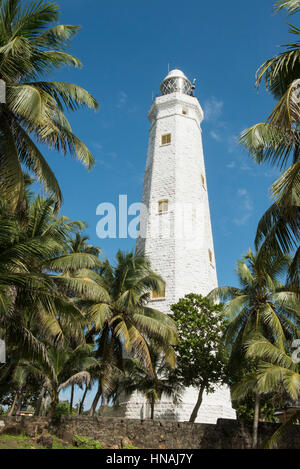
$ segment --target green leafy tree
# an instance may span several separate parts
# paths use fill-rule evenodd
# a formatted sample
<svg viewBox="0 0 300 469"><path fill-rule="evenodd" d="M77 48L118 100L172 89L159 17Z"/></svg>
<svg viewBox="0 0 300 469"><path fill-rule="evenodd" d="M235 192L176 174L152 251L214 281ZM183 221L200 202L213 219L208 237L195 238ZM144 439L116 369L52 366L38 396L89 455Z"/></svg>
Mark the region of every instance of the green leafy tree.
<svg viewBox="0 0 300 469"><path fill-rule="evenodd" d="M62 196L57 179L36 144L42 143L65 154L69 152L89 168L93 166L93 156L85 145L73 132L63 111L74 111L83 105L96 110L98 103L87 91L77 85L68 83L43 81L44 76L64 66L81 66L81 62L68 52L71 38L79 31L79 26L57 24L59 15L58 4L42 0L32 1L26 4L20 0L0 0L0 77L6 86L6 103L0 105L0 196L6 200L13 212L22 205L24 194L24 180L22 166L27 167L44 186L47 191L55 198L57 208L61 204Z"/></svg>
<svg viewBox="0 0 300 469"><path fill-rule="evenodd" d="M171 306L172 316L177 326L179 339L175 348L177 357L177 372L178 378L184 386L192 386L199 389L197 401L190 418L190 422L194 422L197 418L198 412L202 402L204 390L208 393L213 391L215 385L227 381L227 363L224 345L224 335L226 324L224 320L223 309L223 304L214 304L207 298L200 295L192 294L188 294L177 303Z"/></svg>

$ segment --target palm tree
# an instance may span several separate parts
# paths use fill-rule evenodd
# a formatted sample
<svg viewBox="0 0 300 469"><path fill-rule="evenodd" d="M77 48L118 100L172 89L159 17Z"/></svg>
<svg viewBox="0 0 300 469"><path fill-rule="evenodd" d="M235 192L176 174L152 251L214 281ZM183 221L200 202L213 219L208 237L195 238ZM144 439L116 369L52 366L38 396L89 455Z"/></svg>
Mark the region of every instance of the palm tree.
<svg viewBox="0 0 300 469"><path fill-rule="evenodd" d="M248 252L238 261L236 271L241 287L220 287L213 290L208 296L213 299L227 300L224 311L230 322L226 334L226 343L232 345L232 352L242 350L244 345L251 335L255 334L259 331L263 333L283 348L286 341L295 336L299 322L297 297L294 292L289 291L280 281L284 276L290 264L289 256L273 256L267 260L261 257L259 252L254 254L250 248Z"/></svg>
<svg viewBox="0 0 300 469"><path fill-rule="evenodd" d="M27 219L19 219L6 210L4 206L0 207L0 329L4 337L8 348L20 358L32 359L34 356L48 363L47 351L44 342L55 344L60 344L71 339L78 345L84 342L83 326L86 320L83 313L76 304L75 298L89 291L88 282L80 278L72 280L69 274L83 268L93 268L99 265L99 259L92 254L84 253L67 253L68 237L74 230L83 225L79 222L72 222L64 217L58 219L54 214L54 208L55 202L51 199L42 199L38 197L30 203Z"/></svg>
<svg viewBox="0 0 300 469"><path fill-rule="evenodd" d="M254 358L261 360L261 363L255 375L256 387L260 393L266 393L278 390L282 393L283 391L290 397L291 403L295 402L299 402L300 384L300 379L299 360L295 360L293 356L291 357L287 348L284 351L276 346L278 345L270 343L265 337L258 335L247 342L247 357ZM298 410L283 424L274 433L264 444L264 448L273 448L277 446L278 441L293 424L298 422L300 417L300 410Z"/></svg>
<svg viewBox="0 0 300 469"><path fill-rule="evenodd" d="M94 297L90 297L90 304L85 304L88 311L88 316L91 326L91 332L96 338L96 355L103 365L103 374L99 382L98 390L89 414L94 414L99 398L104 396L106 388L110 387L109 378L114 368L122 368L123 351L138 359L153 372L148 345L148 340L155 340L165 353L169 353L169 345L175 344L177 339L176 326L172 319L160 312L147 306L151 296L151 291L162 292L164 288L164 283L160 276L156 274L151 270L149 262L146 258L140 255L131 253L127 254L120 251L116 255L117 263L114 267L106 260L96 272L82 271L77 274L90 279L90 286L95 288Z"/></svg>
<svg viewBox="0 0 300 469"><path fill-rule="evenodd" d="M241 288L229 287L220 287L213 290L207 297L214 299L228 301L223 311L230 321L225 336L226 344L231 350L229 367L238 367L244 357L246 343L252 338L259 333L266 337L283 350L289 340L297 335L299 324L299 316L297 296L294 292L288 290L280 281L288 268L290 262L287 256L274 256L267 259L261 256L259 251L256 255L249 249L248 253L238 262L236 270ZM260 395L256 392L256 410L253 431L253 445L256 446Z"/></svg>
<svg viewBox="0 0 300 469"><path fill-rule="evenodd" d="M42 0L33 1L23 6L21 0L1 0L0 5L0 77L6 86L6 103L0 105L0 168L1 182L0 189L1 197L6 199L12 211L21 206L24 194L24 181L22 165L26 166L53 196L58 208L62 200L62 195L55 176L36 144L42 143L65 154L69 152L89 168L93 165L93 157L88 149L74 133L64 113L64 109L74 111L83 105L96 110L98 103L86 90L74 84L43 81L43 75L63 66L80 66L81 62L67 52L71 38L79 31L79 26L58 24L58 5Z"/></svg>
<svg viewBox="0 0 300 469"><path fill-rule="evenodd" d="M75 233L75 238L71 238L69 242L68 253L81 253L90 254L94 256L99 256L101 249L92 245L88 244L89 236L82 236L79 232ZM84 401L87 393L91 383L86 383L86 387L84 392L83 397L78 409L78 414L82 413ZM74 383L71 387L70 410L70 414L72 414L73 403L74 393Z"/></svg>
<svg viewBox="0 0 300 469"><path fill-rule="evenodd" d="M69 252L78 253L84 253L91 254L95 256L97 256L101 253L101 249L95 246L88 244L89 237L87 236L82 236L79 232L75 233L75 238L72 238L69 243Z"/></svg>
<svg viewBox="0 0 300 469"><path fill-rule="evenodd" d="M268 60L257 71L256 84L258 88L265 77L267 90L271 92L278 102L266 122L257 124L243 132L240 141L258 163L267 162L286 170L273 185L271 189L274 199L274 203L262 218L258 226L256 238L256 248L260 247L266 257L273 251L277 253L287 253L295 249L295 257L290 269L290 283L298 292L300 285L300 273L299 269L300 253L299 245L300 235L300 158L300 135L299 131L300 115L299 98L300 76L300 42L296 42L285 46L286 50L275 57ZM277 10L285 8L291 13L299 12L299 2L294 0L276 2ZM300 29L290 24L290 32L298 37L300 33Z"/></svg>
<svg viewBox="0 0 300 469"><path fill-rule="evenodd" d="M113 389L109 397L113 399L115 405L121 395L125 397L130 397L132 393L137 392L145 396L151 410L150 419L154 419L155 404L160 401L163 395L167 397L172 397L174 404L179 404L184 388L177 378L171 365L166 361L166 357L160 353L158 347L150 347L150 353L153 371L151 371L137 360L127 358L124 362L124 373L118 372L114 381Z"/></svg>
<svg viewBox="0 0 300 469"><path fill-rule="evenodd" d="M81 387L84 382L88 387L90 380L90 375L88 370L94 366L97 366L97 362L92 356L92 348L86 344L79 346L73 350L68 346L60 347L47 346L47 352L50 366L27 361L20 361L18 368L22 370L25 376L30 373L41 381L44 385L51 397L50 411L48 415L52 418L55 414L55 410L59 400L59 395L60 391L73 385L78 385Z"/></svg>

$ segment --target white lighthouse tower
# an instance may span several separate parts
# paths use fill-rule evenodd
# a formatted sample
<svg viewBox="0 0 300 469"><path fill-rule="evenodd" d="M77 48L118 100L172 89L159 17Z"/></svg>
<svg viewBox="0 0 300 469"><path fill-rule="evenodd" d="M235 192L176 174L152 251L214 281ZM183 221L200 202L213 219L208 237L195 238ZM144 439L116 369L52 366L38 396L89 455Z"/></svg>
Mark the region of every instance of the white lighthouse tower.
<svg viewBox="0 0 300 469"><path fill-rule="evenodd" d="M161 96L156 98L150 109L149 118L151 124L142 202L145 208L141 215L140 236L137 241L137 251L144 254L150 261L152 270L161 275L165 282L165 291L162 297L153 296L151 300L152 307L165 313L170 313L170 307L186 294L191 293L206 295L214 288L218 286L207 187L202 141L201 123L204 117L199 101L193 95L193 86L181 70L171 70L161 84ZM229 388L222 386L216 388L213 394L205 395L196 421L204 423L216 423L218 418L235 418L235 412L231 406ZM175 419L181 421L188 420L197 399L198 391L189 387L184 394L182 404L175 407L171 401L166 398L157 403L155 409L155 418ZM141 395L134 393L127 403L123 402L126 418L147 418L149 410L145 401Z"/></svg>

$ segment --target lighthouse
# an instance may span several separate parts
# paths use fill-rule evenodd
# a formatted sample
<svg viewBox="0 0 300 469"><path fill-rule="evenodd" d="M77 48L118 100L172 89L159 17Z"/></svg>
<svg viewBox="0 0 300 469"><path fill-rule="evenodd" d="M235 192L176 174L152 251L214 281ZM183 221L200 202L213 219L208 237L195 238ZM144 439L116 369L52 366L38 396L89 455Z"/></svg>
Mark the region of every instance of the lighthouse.
<svg viewBox="0 0 300 469"><path fill-rule="evenodd" d="M142 200L140 231L136 246L137 252L145 255L150 261L152 270L161 275L165 283L164 291L158 296L153 291L149 306L167 314L171 313L170 306L190 292L205 295L218 286L209 203L202 139L201 124L205 116L199 102L194 95L194 86L181 70L176 69L169 72L160 85L160 96L155 99L149 112L150 131ZM218 418L235 418L235 412L232 408L229 389L225 386L215 386L215 392L204 396L196 422L207 423L216 423ZM185 392L181 404L175 406L169 398L162 397L161 401L156 403L155 417L183 421L188 420L197 401L198 389L188 388ZM149 409L144 397L135 392L127 402L120 402L126 418L149 418Z"/></svg>

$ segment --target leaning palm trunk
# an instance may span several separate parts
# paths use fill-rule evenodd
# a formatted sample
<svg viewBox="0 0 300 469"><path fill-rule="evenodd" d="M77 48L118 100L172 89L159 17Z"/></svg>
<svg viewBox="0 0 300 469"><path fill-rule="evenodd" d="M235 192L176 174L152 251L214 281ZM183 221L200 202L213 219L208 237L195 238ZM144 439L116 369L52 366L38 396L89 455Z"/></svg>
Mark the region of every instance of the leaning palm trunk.
<svg viewBox="0 0 300 469"><path fill-rule="evenodd" d="M103 415L104 410L105 412L106 400L104 396L103 395L101 401L101 402L98 414L101 415Z"/></svg>
<svg viewBox="0 0 300 469"><path fill-rule="evenodd" d="M11 416L15 413L14 412L16 405L19 400L20 395L20 391L18 390L15 395L13 401L12 405L7 415L10 417Z"/></svg>
<svg viewBox="0 0 300 469"><path fill-rule="evenodd" d="M73 409L74 393L74 384L72 384L71 389L70 405L70 415L72 415Z"/></svg>
<svg viewBox="0 0 300 469"><path fill-rule="evenodd" d="M94 416L96 411L97 406L100 398L102 395L102 387L100 382L99 380L98 388L97 392L93 401L91 408L89 412L89 416Z"/></svg>
<svg viewBox="0 0 300 469"><path fill-rule="evenodd" d="M189 421L190 423L194 423L197 417L199 409L202 403L204 390L205 390L205 386L206 385L202 384L199 391L197 401L193 410Z"/></svg>
<svg viewBox="0 0 300 469"><path fill-rule="evenodd" d="M46 393L46 395L42 403L40 414L40 416L45 416L47 415L47 411L51 404L51 399L50 395Z"/></svg>
<svg viewBox="0 0 300 469"><path fill-rule="evenodd" d="M78 413L79 415L82 414L83 410L84 403L89 387L87 384L79 406Z"/></svg>
<svg viewBox="0 0 300 469"><path fill-rule="evenodd" d="M258 438L258 426L259 422L260 406L260 401L261 395L257 393L256 392L255 399L255 408L253 426L253 431L252 448L255 449L257 448Z"/></svg>
<svg viewBox="0 0 300 469"><path fill-rule="evenodd" d="M42 387L42 388L39 395L35 411L34 416L39 416L41 413L42 406L43 400L44 399L47 388L46 384L45 383Z"/></svg>

